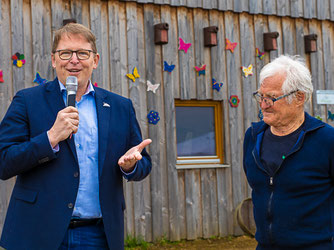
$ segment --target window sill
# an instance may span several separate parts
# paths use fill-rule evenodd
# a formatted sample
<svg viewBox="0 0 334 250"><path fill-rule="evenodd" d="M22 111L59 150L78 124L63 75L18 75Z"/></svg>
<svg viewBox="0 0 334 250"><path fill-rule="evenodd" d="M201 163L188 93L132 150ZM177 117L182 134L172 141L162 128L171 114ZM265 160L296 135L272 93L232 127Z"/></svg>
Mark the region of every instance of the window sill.
<svg viewBox="0 0 334 250"><path fill-rule="evenodd" d="M180 165L182 164L177 164L176 167L176 169L184 170L185 169L201 169L218 168L228 168L231 166L228 164L190 164L192 165L188 164Z"/></svg>

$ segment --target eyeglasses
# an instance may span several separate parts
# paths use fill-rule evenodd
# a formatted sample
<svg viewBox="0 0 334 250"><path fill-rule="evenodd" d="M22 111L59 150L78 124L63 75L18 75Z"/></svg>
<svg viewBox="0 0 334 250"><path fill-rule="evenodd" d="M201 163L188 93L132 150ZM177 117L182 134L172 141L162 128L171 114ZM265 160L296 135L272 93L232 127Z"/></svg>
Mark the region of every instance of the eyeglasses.
<svg viewBox="0 0 334 250"><path fill-rule="evenodd" d="M270 107L274 105L274 101L275 102L286 97L291 95L297 92L298 92L298 89L287 94L280 96L276 98L265 97L259 94L257 90L255 93L254 91L253 96L260 105L263 101L264 101L267 106Z"/></svg>
<svg viewBox="0 0 334 250"><path fill-rule="evenodd" d="M97 52L95 52L91 50L86 50L82 49L80 50L75 50L77 51L69 50L59 50L55 51L55 53L58 52L59 54L59 58L62 60L70 60L72 57L74 52L79 60L86 60L90 58L90 54L91 52L95 54Z"/></svg>

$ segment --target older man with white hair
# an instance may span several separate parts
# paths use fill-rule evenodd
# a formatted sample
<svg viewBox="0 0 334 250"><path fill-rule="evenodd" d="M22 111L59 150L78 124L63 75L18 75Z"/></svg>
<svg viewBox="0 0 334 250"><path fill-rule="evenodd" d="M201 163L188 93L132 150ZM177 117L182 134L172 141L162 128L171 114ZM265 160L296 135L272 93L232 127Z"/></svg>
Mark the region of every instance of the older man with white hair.
<svg viewBox="0 0 334 250"><path fill-rule="evenodd" d="M263 113L263 121L255 123L248 129L245 136L243 165L249 183L252 189L252 198L254 206L254 215L257 229L256 236L258 243L257 249L285 249L315 250L322 249L334 249L334 128L323 122L312 117L304 111L304 104L309 100L313 90L311 75L303 60L299 57L282 55L265 66L260 72L260 89L253 94Z"/></svg>

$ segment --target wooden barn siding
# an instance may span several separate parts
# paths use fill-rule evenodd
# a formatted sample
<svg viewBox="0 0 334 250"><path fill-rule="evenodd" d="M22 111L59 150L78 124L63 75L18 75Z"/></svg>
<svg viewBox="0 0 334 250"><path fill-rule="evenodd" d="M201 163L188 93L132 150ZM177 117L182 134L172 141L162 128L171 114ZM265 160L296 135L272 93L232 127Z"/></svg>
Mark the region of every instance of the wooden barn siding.
<svg viewBox="0 0 334 250"><path fill-rule="evenodd" d="M246 12L250 14L262 14L267 15L288 16L298 18L312 19L313 18L321 20L329 20L334 21L334 0L119 0L124 2L153 3L159 5L168 5L176 7L184 6L190 8L198 8L210 10L216 9L220 11L232 11L236 13Z"/></svg>
<svg viewBox="0 0 334 250"><path fill-rule="evenodd" d="M61 1L53 0L1 0L0 5L0 34L11 34L0 39L0 67L3 71L5 83L0 83L0 118L2 119L14 94L17 90L35 85L32 81L37 70L45 77L51 80L54 76L50 61L51 41L55 30L61 26L62 20L71 17L92 28L97 37L98 50L102 54L98 70L94 72L92 80L104 88L132 99L144 138L150 137L154 140L149 149L152 156L153 168L150 177L139 183L124 182L126 202L125 225L125 235L142 236L148 241L163 237L173 240L189 239L242 233L233 218L234 210L239 202L250 195L250 190L245 179L242 168L242 146L244 133L252 121L257 121L258 108L250 93L258 88L259 70L272 59L283 53L298 54L304 57L313 75L314 89L333 89L334 72L332 66L334 57L333 22L298 18L282 17L275 15L254 15L247 13L233 13L236 4L220 1L216 6L210 1L202 1L212 8L227 8L233 11L210 10L198 8L174 7L168 5L140 4L133 2L86 0ZM226 168L210 169L176 170L175 99L222 100L222 108L225 163L231 166ZM263 32L278 31L280 35L278 39L278 50L267 53L262 61L255 57L255 47L263 51ZM0 183L0 226L3 223L14 179ZM154 44L153 25L161 22L169 23L169 43L162 46ZM203 46L203 28L210 25L219 26L218 39L218 46L210 48ZM305 109L313 115L319 115L326 122L328 109L334 112L333 106L317 105L315 97ZM318 53L304 54L304 34L316 33L318 37ZM18 51L25 54L26 64L21 68L12 67L11 55ZM269 1L257 2L249 0L259 8L266 6L266 11L273 12L268 8L269 2L275 3L285 12L287 1ZM153 109L159 112L161 120L157 125L148 124L146 114ZM192 43L188 53L178 50L178 37ZM141 77L134 83L124 76L136 66ZM241 66L254 65L254 75L246 78L241 75ZM194 65L207 64L206 76L196 77ZM228 102L230 95L238 95L241 100L238 108L231 108ZM225 49L225 37L238 44L233 54ZM211 90L211 78L224 83L220 92ZM303 1L293 1L297 5L290 4L290 13L299 13ZM163 61L177 65L172 73L163 72ZM160 86L155 94L146 91L148 80ZM238 10L247 8L240 2ZM177 1L185 5L188 1ZM298 11L291 11L294 5ZM329 5L321 5L329 9Z"/></svg>

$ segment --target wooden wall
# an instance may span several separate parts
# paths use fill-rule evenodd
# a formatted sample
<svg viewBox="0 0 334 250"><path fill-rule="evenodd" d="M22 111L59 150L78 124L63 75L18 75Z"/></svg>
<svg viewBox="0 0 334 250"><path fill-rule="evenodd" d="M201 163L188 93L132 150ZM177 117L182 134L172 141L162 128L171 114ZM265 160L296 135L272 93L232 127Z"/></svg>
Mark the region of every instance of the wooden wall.
<svg viewBox="0 0 334 250"><path fill-rule="evenodd" d="M84 0L59 1L54 0L0 0L0 68L3 72L5 82L0 84L0 120L4 116L11 99L17 90L35 85L32 81L37 70L44 78L53 79L54 73L51 66L50 53L53 34L62 24L62 19L75 18L79 22L91 28L97 38L97 44L101 59L99 67L93 74L93 82L97 82L99 86L132 99L144 138L150 137L153 141L149 148L153 163L152 174L140 183L124 183L126 200L125 233L136 237L143 236L148 242L163 236L171 240L206 238L219 235L237 234L241 232L233 218L234 209L242 200L251 194L242 169L242 146L244 133L252 121L257 121L258 107L250 94L257 89L260 69L272 59L283 53L298 54L305 58L312 73L315 90L320 89L333 89L334 73L333 69L334 45L333 37L334 23L328 20L307 19L214 10L199 8L175 7L168 5L142 4L133 2L116 1ZM176 170L176 159L175 108L174 99L220 100L223 108L223 126L225 163L229 167L221 168ZM263 32L279 31L278 50L267 53L262 61L255 57L255 47L263 51ZM0 181L0 233L14 179L6 182ZM169 22L169 43L163 46L154 44L153 24ZM210 48L203 46L203 28L212 25L219 26L218 46ZM306 108L311 115L318 115L327 122L327 110L334 112L333 106L317 105L314 99ZM304 54L304 35L314 33L318 35L318 53ZM12 67L11 56L15 52L25 53L26 63L22 68ZM161 119L157 125L148 124L146 116L151 109L158 111ZM178 37L193 44L187 54L178 50ZM141 77L134 83L124 76L136 66ZM240 67L254 64L254 74L245 79L242 75ZM146 80L161 84L156 94L146 91ZM228 102L230 95L238 95L241 100L239 108L231 108ZM193 68L203 63L207 65L206 75L197 77ZM220 92L213 91L210 83L213 77L224 83ZM233 54L225 49L225 37L238 44ZM163 61L175 64L175 69L171 74L163 71Z"/></svg>

